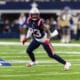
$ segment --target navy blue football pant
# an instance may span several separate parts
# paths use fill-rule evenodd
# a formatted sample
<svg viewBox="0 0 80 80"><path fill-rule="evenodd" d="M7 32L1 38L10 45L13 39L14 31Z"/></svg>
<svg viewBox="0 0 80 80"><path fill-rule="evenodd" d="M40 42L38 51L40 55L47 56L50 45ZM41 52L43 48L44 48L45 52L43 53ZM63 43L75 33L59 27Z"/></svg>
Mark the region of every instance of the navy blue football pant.
<svg viewBox="0 0 80 80"><path fill-rule="evenodd" d="M47 53L49 57L53 58L59 62L63 64L67 63L62 59L62 58L55 54L53 48L52 50L52 45L50 43L46 44L47 43L41 43L35 40L33 40L28 47L27 50L26 50L29 56L32 61L35 61L35 57L33 51L39 47L41 45L42 45L44 49Z"/></svg>

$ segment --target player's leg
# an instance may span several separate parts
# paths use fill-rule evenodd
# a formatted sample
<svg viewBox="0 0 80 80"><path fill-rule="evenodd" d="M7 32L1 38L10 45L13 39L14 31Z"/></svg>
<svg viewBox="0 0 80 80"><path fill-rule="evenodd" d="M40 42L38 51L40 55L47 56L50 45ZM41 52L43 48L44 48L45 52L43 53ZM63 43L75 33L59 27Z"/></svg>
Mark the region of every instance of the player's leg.
<svg viewBox="0 0 80 80"><path fill-rule="evenodd" d="M30 58L32 62L33 63L29 63L32 65L35 64L36 61L35 58L33 51L37 48L39 47L40 43L36 42L38 41L33 40L28 47L26 51Z"/></svg>
<svg viewBox="0 0 80 80"><path fill-rule="evenodd" d="M64 60L56 54L55 53L50 43L46 44L43 44L43 46L45 50L48 54L49 57L53 58L59 62L63 64L65 64L67 62Z"/></svg>
<svg viewBox="0 0 80 80"><path fill-rule="evenodd" d="M64 67L66 70L70 68L69 67L72 65L70 64L69 64L62 58L56 54L55 53L53 49L51 44L50 43L46 44L43 43L43 46L45 50L48 54L49 57L53 58L57 61L65 65Z"/></svg>

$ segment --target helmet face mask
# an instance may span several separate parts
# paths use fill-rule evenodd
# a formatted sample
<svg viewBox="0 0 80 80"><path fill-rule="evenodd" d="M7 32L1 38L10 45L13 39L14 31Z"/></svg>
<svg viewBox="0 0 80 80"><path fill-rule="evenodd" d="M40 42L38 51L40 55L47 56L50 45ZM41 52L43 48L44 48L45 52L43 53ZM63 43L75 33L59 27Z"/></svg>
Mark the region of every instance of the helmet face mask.
<svg viewBox="0 0 80 80"><path fill-rule="evenodd" d="M39 14L30 14L31 19L33 20L37 20L39 18Z"/></svg>
<svg viewBox="0 0 80 80"><path fill-rule="evenodd" d="M32 8L29 13L30 16L32 20L37 20L39 17L40 13L38 9L39 8Z"/></svg>

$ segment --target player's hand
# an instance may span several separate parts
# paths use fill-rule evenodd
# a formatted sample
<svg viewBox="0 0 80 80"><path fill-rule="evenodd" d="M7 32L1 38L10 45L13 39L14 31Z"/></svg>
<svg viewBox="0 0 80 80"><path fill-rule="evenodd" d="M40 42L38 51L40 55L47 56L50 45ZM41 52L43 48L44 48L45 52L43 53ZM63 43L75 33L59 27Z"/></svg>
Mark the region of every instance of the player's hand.
<svg viewBox="0 0 80 80"><path fill-rule="evenodd" d="M25 36L22 41L23 46L27 40L27 38Z"/></svg>
<svg viewBox="0 0 80 80"><path fill-rule="evenodd" d="M47 44L50 42L50 39L45 39L44 43Z"/></svg>

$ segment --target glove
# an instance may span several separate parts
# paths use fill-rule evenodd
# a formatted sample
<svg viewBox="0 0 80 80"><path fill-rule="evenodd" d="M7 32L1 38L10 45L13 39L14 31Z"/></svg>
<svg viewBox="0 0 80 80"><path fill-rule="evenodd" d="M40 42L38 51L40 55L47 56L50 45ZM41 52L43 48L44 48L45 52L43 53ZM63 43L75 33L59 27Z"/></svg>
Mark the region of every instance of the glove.
<svg viewBox="0 0 80 80"><path fill-rule="evenodd" d="M50 41L50 39L47 39L43 42L46 44L48 44Z"/></svg>
<svg viewBox="0 0 80 80"><path fill-rule="evenodd" d="M22 41L23 46L27 40L27 38L25 36Z"/></svg>

